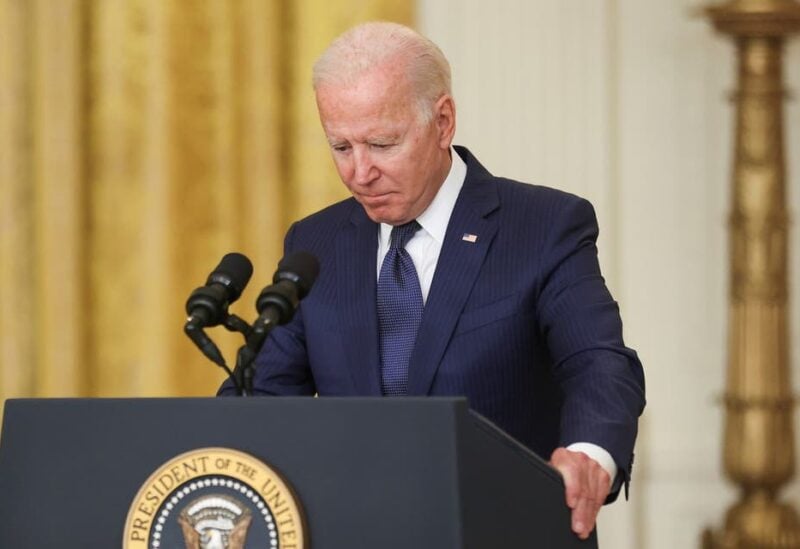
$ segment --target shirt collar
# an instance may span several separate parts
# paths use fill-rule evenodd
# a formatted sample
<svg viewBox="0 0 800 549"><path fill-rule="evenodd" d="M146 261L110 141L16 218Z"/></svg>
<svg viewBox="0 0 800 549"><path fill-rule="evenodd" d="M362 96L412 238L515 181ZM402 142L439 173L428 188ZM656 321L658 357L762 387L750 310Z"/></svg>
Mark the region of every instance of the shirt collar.
<svg viewBox="0 0 800 549"><path fill-rule="evenodd" d="M448 223L461 189L465 180L467 170L466 165L451 145L450 150L451 166L447 176L433 200L426 210L415 219L425 231L439 243L443 244ZM381 222L380 237L382 242L388 243L393 226Z"/></svg>

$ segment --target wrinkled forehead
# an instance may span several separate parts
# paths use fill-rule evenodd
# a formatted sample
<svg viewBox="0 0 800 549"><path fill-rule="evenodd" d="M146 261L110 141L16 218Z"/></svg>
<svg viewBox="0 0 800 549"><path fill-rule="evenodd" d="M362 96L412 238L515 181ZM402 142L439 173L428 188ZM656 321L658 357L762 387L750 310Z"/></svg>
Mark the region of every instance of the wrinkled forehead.
<svg viewBox="0 0 800 549"><path fill-rule="evenodd" d="M328 64L329 67L315 84L316 87L328 84L348 86L354 84L360 80L377 75L384 75L398 82L409 78L411 66L411 60L400 52L390 52L385 55L378 55L374 52L364 52L359 50L349 52L341 56L334 62Z"/></svg>
<svg viewBox="0 0 800 549"><path fill-rule="evenodd" d="M365 119L399 120L414 116L415 95L408 79L399 71L384 70L366 73L349 82L330 82L318 87L316 94L317 104L323 125Z"/></svg>
<svg viewBox="0 0 800 549"><path fill-rule="evenodd" d="M395 92L399 95L413 95L413 87L409 70L406 62L398 59L362 68L357 70L343 71L334 78L330 78L319 84L316 90L318 94L324 91L339 91L354 93L368 92L375 95L382 93Z"/></svg>

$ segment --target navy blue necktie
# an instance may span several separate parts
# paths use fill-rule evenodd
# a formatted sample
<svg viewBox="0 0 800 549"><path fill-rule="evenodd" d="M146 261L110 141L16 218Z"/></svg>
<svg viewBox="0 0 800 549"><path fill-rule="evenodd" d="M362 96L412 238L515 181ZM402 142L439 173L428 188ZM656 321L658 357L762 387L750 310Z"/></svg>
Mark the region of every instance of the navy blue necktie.
<svg viewBox="0 0 800 549"><path fill-rule="evenodd" d="M384 395L407 395L409 362L422 316L423 308L422 295L418 277L411 258L404 246L421 227L416 221L392 228L390 246L382 264L377 285L377 304L381 366L381 377L382 391Z"/></svg>

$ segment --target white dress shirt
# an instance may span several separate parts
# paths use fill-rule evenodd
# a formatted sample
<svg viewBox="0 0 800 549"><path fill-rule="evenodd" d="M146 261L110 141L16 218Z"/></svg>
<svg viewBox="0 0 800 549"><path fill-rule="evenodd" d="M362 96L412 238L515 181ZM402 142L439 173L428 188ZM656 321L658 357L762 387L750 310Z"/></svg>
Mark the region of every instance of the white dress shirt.
<svg viewBox="0 0 800 549"><path fill-rule="evenodd" d="M467 170L466 164L451 146L450 153L452 161L448 175L428 208L416 218L422 228L407 242L406 249L413 262L419 279L423 302L426 303L448 224L457 199L465 180ZM617 466L610 454L604 448L592 443L578 442L568 445L568 450L584 453L599 463L608 474L613 484L617 472ZM381 222L380 229L376 272L379 277L383 261L389 249L392 226Z"/></svg>

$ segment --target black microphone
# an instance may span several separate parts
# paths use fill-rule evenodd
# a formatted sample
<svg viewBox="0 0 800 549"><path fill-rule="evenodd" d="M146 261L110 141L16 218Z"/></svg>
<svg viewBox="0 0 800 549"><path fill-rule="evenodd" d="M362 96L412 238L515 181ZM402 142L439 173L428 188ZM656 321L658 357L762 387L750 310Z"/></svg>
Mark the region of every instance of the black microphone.
<svg viewBox="0 0 800 549"><path fill-rule="evenodd" d="M202 328L216 326L226 321L229 305L238 299L249 281L253 271L252 265L249 259L240 253L230 253L225 255L206 281L206 285L194 290L187 301L186 306L186 311L188 315L184 328L185 333L208 358L223 368L231 375L222 355L217 347L204 332Z"/></svg>
<svg viewBox="0 0 800 549"><path fill-rule="evenodd" d="M282 259L273 278L273 284L263 289L256 301L256 306L259 316L246 336L246 343L237 353L237 365L231 377L236 385L238 394L248 396L253 394L254 372L253 363L265 341L268 334L275 326L289 322L293 316L300 300L308 294L319 272L319 261L308 252L297 252Z"/></svg>
<svg viewBox="0 0 800 549"><path fill-rule="evenodd" d="M256 306L259 316L252 328L259 344L267 332L277 325L285 324L291 320L299 303L309 292L319 273L319 262L313 255L307 252L296 252L282 259L273 278L273 284L263 289L256 301Z"/></svg>
<svg viewBox="0 0 800 549"><path fill-rule="evenodd" d="M225 320L229 305L238 299L249 281L253 271L253 266L247 257L238 253L230 253L225 255L206 281L206 285L194 290L186 303L187 324L197 328L217 326Z"/></svg>

